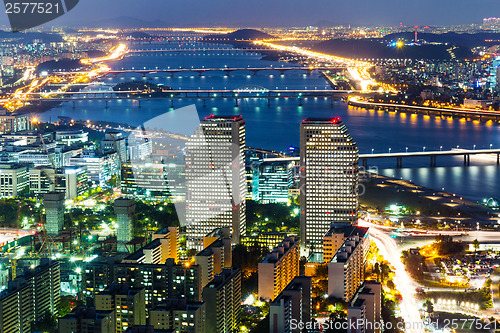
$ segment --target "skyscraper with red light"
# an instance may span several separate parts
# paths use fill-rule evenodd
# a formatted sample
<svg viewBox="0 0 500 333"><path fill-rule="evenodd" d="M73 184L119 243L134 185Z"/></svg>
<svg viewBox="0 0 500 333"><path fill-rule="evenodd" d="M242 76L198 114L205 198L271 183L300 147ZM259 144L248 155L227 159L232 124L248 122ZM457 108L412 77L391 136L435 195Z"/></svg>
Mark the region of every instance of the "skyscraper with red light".
<svg viewBox="0 0 500 333"><path fill-rule="evenodd" d="M323 238L329 230L332 223L356 223L358 214L358 168L359 154L358 147L350 135L345 125L339 118L321 119L310 118L303 121L300 126L300 194L301 216L300 220L301 232L301 247L303 256L313 253L322 253L323 243Z"/></svg>
<svg viewBox="0 0 500 333"><path fill-rule="evenodd" d="M221 117L211 116L204 119L186 144L186 232L188 249L202 250L203 246L203 237L217 228L229 227L232 232L232 243L237 244L245 233L246 223L246 203L245 199L247 190L244 154L245 142L245 121L241 116Z"/></svg>

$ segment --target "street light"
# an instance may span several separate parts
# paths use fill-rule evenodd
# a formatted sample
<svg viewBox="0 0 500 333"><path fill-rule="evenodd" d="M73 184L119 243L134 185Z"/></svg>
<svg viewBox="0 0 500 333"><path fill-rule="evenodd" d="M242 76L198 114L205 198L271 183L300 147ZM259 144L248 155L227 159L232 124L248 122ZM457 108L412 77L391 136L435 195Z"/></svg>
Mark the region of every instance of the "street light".
<svg viewBox="0 0 500 333"><path fill-rule="evenodd" d="M424 153L426 148L426 147L424 145L423 150Z"/></svg>
<svg viewBox="0 0 500 333"><path fill-rule="evenodd" d="M389 148L389 155L391 152L391 148Z"/></svg>
<svg viewBox="0 0 500 333"><path fill-rule="evenodd" d="M373 155L374 152L374 149L372 147L371 151Z"/></svg>
<svg viewBox="0 0 500 333"><path fill-rule="evenodd" d="M473 150L475 150L476 146L475 143L473 146Z"/></svg>
<svg viewBox="0 0 500 333"><path fill-rule="evenodd" d="M408 147L406 147L406 153L408 153Z"/></svg>
<svg viewBox="0 0 500 333"><path fill-rule="evenodd" d="M440 146L440 152L442 150L442 146Z"/></svg>
<svg viewBox="0 0 500 333"><path fill-rule="evenodd" d="M490 144L490 149L492 149L492 144Z"/></svg>

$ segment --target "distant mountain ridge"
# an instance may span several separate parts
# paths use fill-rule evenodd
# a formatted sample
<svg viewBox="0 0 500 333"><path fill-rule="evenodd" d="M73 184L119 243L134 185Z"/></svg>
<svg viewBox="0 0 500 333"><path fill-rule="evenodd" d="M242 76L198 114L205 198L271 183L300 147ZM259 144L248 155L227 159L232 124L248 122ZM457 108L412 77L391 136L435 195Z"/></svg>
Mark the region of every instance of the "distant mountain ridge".
<svg viewBox="0 0 500 333"><path fill-rule="evenodd" d="M258 30L252 29L241 29L230 33L224 34L218 34L208 35L203 38L203 40L208 41L214 41L221 40L227 41L246 40L252 40L271 39L275 37L271 35Z"/></svg>
<svg viewBox="0 0 500 333"><path fill-rule="evenodd" d="M406 45L400 48L387 46L388 42L384 37L379 39L333 39L319 43L314 45L312 49L321 52L347 58L370 59L422 59L435 60L468 59L473 57L472 51L467 47L461 46L451 49L449 45L442 44L440 45L432 45L428 44L416 46Z"/></svg>
<svg viewBox="0 0 500 333"><path fill-rule="evenodd" d="M447 43L458 46L461 46L469 48L473 48L479 46L488 46L500 44L500 33L486 32L472 33L474 34L450 32L442 34L424 33L418 32L418 40L424 40L428 42ZM386 41L401 39L412 40L414 39L414 32L404 32L402 33L396 33L387 35L382 38Z"/></svg>
<svg viewBox="0 0 500 333"><path fill-rule="evenodd" d="M83 27L94 28L109 28L122 29L145 28L161 28L168 27L168 24L163 21L159 20L150 21L139 19L134 17L126 16L117 17L103 20L90 21L83 24L76 24Z"/></svg>

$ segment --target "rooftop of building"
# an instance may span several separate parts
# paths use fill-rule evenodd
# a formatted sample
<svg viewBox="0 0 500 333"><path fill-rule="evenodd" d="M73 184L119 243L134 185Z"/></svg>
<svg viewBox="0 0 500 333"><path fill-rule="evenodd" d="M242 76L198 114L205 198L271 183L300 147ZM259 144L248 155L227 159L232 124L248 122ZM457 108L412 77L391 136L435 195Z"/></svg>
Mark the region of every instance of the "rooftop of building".
<svg viewBox="0 0 500 333"><path fill-rule="evenodd" d="M261 262L264 263L275 263L279 261L293 246L298 245L298 241L295 236L289 236L284 239L280 244L275 247L271 253L267 255L265 259Z"/></svg>
<svg viewBox="0 0 500 333"><path fill-rule="evenodd" d="M357 226L350 223L332 223L330 228L329 230L325 235L325 237L331 236L333 234L338 234L343 233L344 237L348 237L352 235L359 235L360 237L364 237L368 231L368 228L362 227Z"/></svg>
<svg viewBox="0 0 500 333"><path fill-rule="evenodd" d="M198 256L209 256L213 254L213 250L214 248L223 247L224 245L224 243L222 239L219 239L213 242L201 251L195 255Z"/></svg>
<svg viewBox="0 0 500 333"><path fill-rule="evenodd" d="M214 288L216 289L221 287L227 283L229 281L235 276L241 273L240 272L240 271L236 269L230 268L224 268L221 273L215 275L211 282L208 283L205 288Z"/></svg>
<svg viewBox="0 0 500 333"><path fill-rule="evenodd" d="M123 259L126 261L127 261L131 260L136 261L144 257L144 253L142 248L130 254Z"/></svg>
<svg viewBox="0 0 500 333"><path fill-rule="evenodd" d="M120 284L114 283L112 284L107 286L105 289L98 293L98 295L122 295L133 296L139 293L144 289L142 288L134 288L127 284Z"/></svg>
<svg viewBox="0 0 500 333"><path fill-rule="evenodd" d="M206 120L225 120L234 121L238 121L243 119L242 115L234 116L227 115L229 116L219 115L216 116L212 114L211 115L204 118Z"/></svg>
<svg viewBox="0 0 500 333"><path fill-rule="evenodd" d="M171 227L165 227L161 229L156 231L154 234L160 235L169 234L167 233L171 232L169 228Z"/></svg>
<svg viewBox="0 0 500 333"><path fill-rule="evenodd" d="M359 233L360 234L354 233L348 236L332 258L331 262L344 263L348 261L352 254L364 238L369 236L367 234L368 228L360 227L355 228L360 228ZM365 228L367 230L361 230Z"/></svg>
<svg viewBox="0 0 500 333"><path fill-rule="evenodd" d="M79 306L75 308L74 308L71 313L68 314L61 318L62 319L90 319L99 320L108 316L113 313L113 310L109 311L100 310L96 310L95 307L91 307Z"/></svg>
<svg viewBox="0 0 500 333"><path fill-rule="evenodd" d="M380 287L380 283L376 281L365 281L358 289L352 298L349 302L349 306L352 307L361 307L364 302L364 300L359 298L360 295L367 294L373 294L372 287L374 285L379 285ZM368 285L371 284L372 286Z"/></svg>
<svg viewBox="0 0 500 333"><path fill-rule="evenodd" d="M156 239L152 241L145 245L142 249L153 249L159 247L157 246L161 246L161 242L160 239Z"/></svg>
<svg viewBox="0 0 500 333"><path fill-rule="evenodd" d="M57 130L55 131L56 135L69 135L88 134L88 132L87 132L82 129L60 129L62 130Z"/></svg>
<svg viewBox="0 0 500 333"><path fill-rule="evenodd" d="M323 257L323 253L321 252L314 252L312 253L311 253L307 260L308 263L322 263L324 262Z"/></svg>
<svg viewBox="0 0 500 333"><path fill-rule="evenodd" d="M202 307L204 303L202 302L187 302L186 299L167 299L164 303L160 304L151 310L154 311L168 311L177 310L192 311L196 311L201 307Z"/></svg>
<svg viewBox="0 0 500 333"><path fill-rule="evenodd" d="M274 231L270 232L258 232L258 233L247 236L246 237L246 238L250 238L267 237L282 237L282 239L286 238L287 237L287 233L281 232Z"/></svg>
<svg viewBox="0 0 500 333"><path fill-rule="evenodd" d="M329 123L338 124L342 123L342 121L340 117L326 118L328 117L322 118L310 117L303 120L302 123Z"/></svg>
<svg viewBox="0 0 500 333"><path fill-rule="evenodd" d="M18 163L0 162L0 169L5 169L3 170L9 169L14 170L24 168L26 168L29 164Z"/></svg>
<svg viewBox="0 0 500 333"><path fill-rule="evenodd" d="M204 237L222 237L226 238L230 237L230 228L215 228Z"/></svg>

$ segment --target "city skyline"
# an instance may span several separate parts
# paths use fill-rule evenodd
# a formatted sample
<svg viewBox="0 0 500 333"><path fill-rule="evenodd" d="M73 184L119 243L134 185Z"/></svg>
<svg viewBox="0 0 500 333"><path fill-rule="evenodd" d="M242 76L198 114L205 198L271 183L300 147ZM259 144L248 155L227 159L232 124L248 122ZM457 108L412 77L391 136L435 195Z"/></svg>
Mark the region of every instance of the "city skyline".
<svg viewBox="0 0 500 333"><path fill-rule="evenodd" d="M120 1L53 0L36 4L5 0L14 31L37 26L26 33L0 32L0 332L5 333L152 333L157 332L198 333L446 333L500 327L500 29L500 4L487 0L472 3L463 1L306 1L233 3L217 0L208 2ZM40 28L37 24L60 14L59 5L71 10Z"/></svg>
<svg viewBox="0 0 500 333"><path fill-rule="evenodd" d="M401 22L406 26L443 26L469 24L481 24L483 17L500 16L500 3L490 0L479 0L472 8L467 0L450 0L438 1L424 0L419 2L409 1L385 0L381 3L368 0L342 1L318 0L313 3L303 0L284 1L280 0L269 2L258 0L251 3L233 3L229 6L226 0L214 0L206 2L193 1L188 7L184 2L163 3L157 0L138 2L134 0L123 0L118 7L115 0L98 1L80 1L74 9L44 26L91 26L116 27L122 24L137 27L141 24L149 24L154 27L159 25L169 27L175 26L184 27L217 26L242 27L279 27L351 25L356 26L398 26ZM8 25L7 15L2 11L0 15L0 25Z"/></svg>

